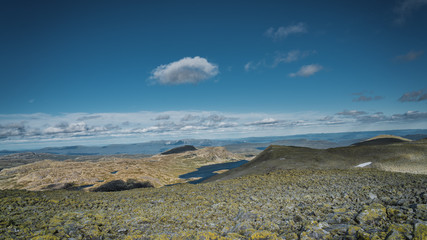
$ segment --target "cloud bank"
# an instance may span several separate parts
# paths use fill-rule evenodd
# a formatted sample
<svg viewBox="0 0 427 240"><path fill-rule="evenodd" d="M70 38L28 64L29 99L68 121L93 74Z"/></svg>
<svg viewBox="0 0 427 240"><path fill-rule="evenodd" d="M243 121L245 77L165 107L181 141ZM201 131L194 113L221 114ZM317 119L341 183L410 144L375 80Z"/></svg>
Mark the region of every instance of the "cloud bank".
<svg viewBox="0 0 427 240"><path fill-rule="evenodd" d="M165 65L161 65L154 69L150 78L152 80L156 83L164 85L168 85L189 84L187 83L195 84L215 76L219 73L218 66L214 64L207 61L207 59L197 56L192 58L190 57L186 57L174 62Z"/></svg>
<svg viewBox="0 0 427 240"><path fill-rule="evenodd" d="M306 112L284 113L233 113L209 111L179 111L157 112L107 113L88 114L84 113L73 113L57 115L41 114L22 114L0 115L0 150L29 149L53 146L88 145L102 145L120 143L131 143L158 140L175 140L189 138L206 138L217 139L247 137L287 135L326 132L339 132L363 130L381 130L411 128L424 128L427 121L427 112L411 111L400 113L385 114L381 112L369 112L361 110L345 110L335 113Z"/></svg>

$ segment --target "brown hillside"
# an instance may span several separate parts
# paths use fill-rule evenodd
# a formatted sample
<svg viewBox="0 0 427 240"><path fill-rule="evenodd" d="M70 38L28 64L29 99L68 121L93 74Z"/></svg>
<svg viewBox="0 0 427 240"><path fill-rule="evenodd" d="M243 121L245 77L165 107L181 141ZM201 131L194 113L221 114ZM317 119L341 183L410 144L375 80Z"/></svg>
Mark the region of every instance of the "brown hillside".
<svg viewBox="0 0 427 240"><path fill-rule="evenodd" d="M130 180L140 182L148 182L157 187L165 185L185 182L192 179L185 180L178 177L183 174L194 171L199 167L206 165L234 161L243 160L242 156L228 152L222 147L210 147L193 151L176 154L162 155L157 155L147 158L132 159L128 158L106 158L102 161L92 162L57 161L47 160L42 161L7 169L3 169L0 173L0 189L11 189L44 190L54 188L60 188L64 186L87 186L86 190L90 190L112 181L119 180L126 181Z"/></svg>

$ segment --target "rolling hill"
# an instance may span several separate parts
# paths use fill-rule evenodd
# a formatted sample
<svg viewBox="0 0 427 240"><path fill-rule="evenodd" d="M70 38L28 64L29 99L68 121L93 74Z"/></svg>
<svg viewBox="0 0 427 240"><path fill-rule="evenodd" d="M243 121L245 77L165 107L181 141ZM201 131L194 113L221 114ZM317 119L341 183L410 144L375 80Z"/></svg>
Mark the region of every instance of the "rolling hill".
<svg viewBox="0 0 427 240"><path fill-rule="evenodd" d="M387 140L388 144L362 144L345 147L332 148L328 149L315 149L303 147L296 147L272 145L267 148L251 161L239 167L218 175L214 176L206 181L213 181L229 179L252 174L261 174L280 169L350 169L360 164L369 163L366 167L395 172L401 172L423 174L427 174L427 139L411 142L402 140L397 143L392 143ZM376 141L376 139L385 139L380 137L370 141Z"/></svg>

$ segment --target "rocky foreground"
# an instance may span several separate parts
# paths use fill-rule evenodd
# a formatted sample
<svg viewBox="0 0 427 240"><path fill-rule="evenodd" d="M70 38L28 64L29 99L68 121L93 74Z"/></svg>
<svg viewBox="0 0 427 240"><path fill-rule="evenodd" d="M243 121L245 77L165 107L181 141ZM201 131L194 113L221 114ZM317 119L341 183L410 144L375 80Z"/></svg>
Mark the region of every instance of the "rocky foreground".
<svg viewBox="0 0 427 240"><path fill-rule="evenodd" d="M33 192L8 190L0 191L0 238L5 239L195 239L411 239L416 240L427 239L427 176L386 172L369 169L357 170L288 170L259 175L252 175L226 181L194 185L184 184L168 187L104 193L106 192L56 191Z"/></svg>

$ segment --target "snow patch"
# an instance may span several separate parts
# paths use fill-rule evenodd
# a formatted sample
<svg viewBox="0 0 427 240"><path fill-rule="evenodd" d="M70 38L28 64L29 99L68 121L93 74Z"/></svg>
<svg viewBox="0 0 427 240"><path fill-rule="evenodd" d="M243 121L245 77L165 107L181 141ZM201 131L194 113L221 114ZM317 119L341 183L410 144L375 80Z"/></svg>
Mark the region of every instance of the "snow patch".
<svg viewBox="0 0 427 240"><path fill-rule="evenodd" d="M365 162L367 163L363 163L356 166L354 167L364 167L369 165L373 163L371 162Z"/></svg>

